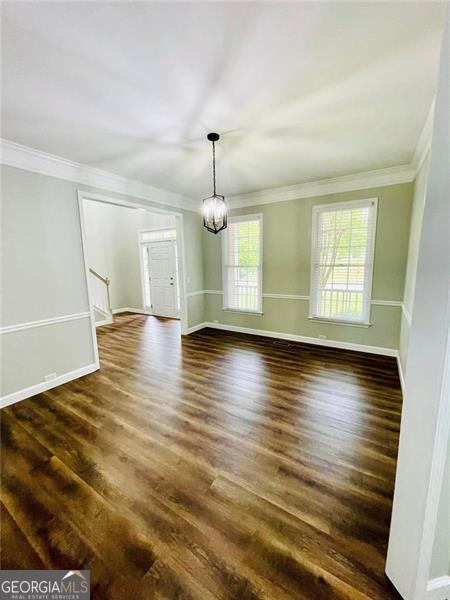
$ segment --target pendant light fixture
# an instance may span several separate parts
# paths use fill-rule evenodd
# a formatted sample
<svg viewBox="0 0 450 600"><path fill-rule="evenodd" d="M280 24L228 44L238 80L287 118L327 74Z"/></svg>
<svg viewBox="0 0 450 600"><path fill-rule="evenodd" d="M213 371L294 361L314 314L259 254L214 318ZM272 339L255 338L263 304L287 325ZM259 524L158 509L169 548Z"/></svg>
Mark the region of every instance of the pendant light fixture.
<svg viewBox="0 0 450 600"><path fill-rule="evenodd" d="M216 133L209 133L206 138L212 142L213 150L213 195L203 200L203 222L206 229L214 234L218 233L227 227L227 207L225 201L224 196L216 193L216 182L215 159L215 142L219 140L220 136Z"/></svg>

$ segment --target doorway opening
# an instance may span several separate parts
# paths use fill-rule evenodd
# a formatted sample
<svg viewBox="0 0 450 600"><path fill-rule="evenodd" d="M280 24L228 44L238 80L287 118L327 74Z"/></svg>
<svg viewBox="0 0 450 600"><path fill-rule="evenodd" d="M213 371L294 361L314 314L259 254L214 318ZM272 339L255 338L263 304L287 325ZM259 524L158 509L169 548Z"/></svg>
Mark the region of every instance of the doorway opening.
<svg viewBox="0 0 450 600"><path fill-rule="evenodd" d="M143 301L144 309L154 315L175 318L180 318L180 293L178 259L178 246L176 226L143 230L139 231L139 251L141 267L141 274Z"/></svg>
<svg viewBox="0 0 450 600"><path fill-rule="evenodd" d="M132 312L179 319L181 336L187 333L187 306L184 243L183 214L160 207L151 206L139 201L133 202L84 191L78 191L79 214L86 280L90 304L92 336L96 363L98 363L98 351L96 327L113 322L115 313ZM117 214L112 218L113 210Z"/></svg>

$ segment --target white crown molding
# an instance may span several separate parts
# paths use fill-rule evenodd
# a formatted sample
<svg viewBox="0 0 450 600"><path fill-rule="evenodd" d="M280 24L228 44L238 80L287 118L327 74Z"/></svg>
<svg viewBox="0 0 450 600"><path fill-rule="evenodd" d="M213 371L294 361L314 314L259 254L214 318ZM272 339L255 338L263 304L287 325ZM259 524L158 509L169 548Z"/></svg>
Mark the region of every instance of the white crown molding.
<svg viewBox="0 0 450 600"><path fill-rule="evenodd" d="M149 201L161 205L196 211L200 209L198 202L182 196L133 180L128 179L119 175L71 161L67 159L7 140L1 138L1 154L0 163L6 165L61 179L78 183Z"/></svg>
<svg viewBox="0 0 450 600"><path fill-rule="evenodd" d="M403 165L315 181L291 186L287 186L232 196L227 200L231 209L240 208L248 206L315 197L323 195L353 191L406 183L414 181L421 166L431 147L434 117L435 99L433 99L413 156L411 163Z"/></svg>
<svg viewBox="0 0 450 600"><path fill-rule="evenodd" d="M415 167L411 164L407 164L383 169L348 175L301 184L270 189L257 192L233 196L228 199L228 203L231 209L239 208L247 206L258 205L301 199L343 192L354 191L410 182L414 180L416 173Z"/></svg>
<svg viewBox="0 0 450 600"><path fill-rule="evenodd" d="M417 173L421 167L424 160L431 147L431 143L433 130L435 103L435 97L431 104L430 108L417 144L412 163Z"/></svg>
<svg viewBox="0 0 450 600"><path fill-rule="evenodd" d="M29 322L1 327L0 330L0 334L3 335L29 329L57 324L81 319L90 318L92 313L88 312L83 312L81 313L67 315Z"/></svg>
<svg viewBox="0 0 450 600"><path fill-rule="evenodd" d="M14 142L0 138L1 148L0 163L30 171L146 200L161 205L190 210L197 212L201 211L201 203L195 200L102 170L84 165ZM408 164L314 181L290 186L286 186L231 196L227 200L230 209L308 198L331 194L368 189L410 182L414 180L430 148L433 124L434 104L433 100L417 145L412 162Z"/></svg>

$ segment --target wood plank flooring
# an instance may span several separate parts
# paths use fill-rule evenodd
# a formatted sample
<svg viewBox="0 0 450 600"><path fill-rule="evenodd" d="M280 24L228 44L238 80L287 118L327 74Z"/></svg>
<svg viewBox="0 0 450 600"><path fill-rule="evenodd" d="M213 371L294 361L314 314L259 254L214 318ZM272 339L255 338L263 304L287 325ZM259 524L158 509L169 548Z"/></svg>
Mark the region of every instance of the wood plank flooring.
<svg viewBox="0 0 450 600"><path fill-rule="evenodd" d="M128 314L116 317L114 324L97 330L102 370L2 410L2 568L31 568L90 569L94 599L315 599L390 599L399 597L384 574L401 410L401 395L395 359L205 329L180 340L178 321Z"/></svg>

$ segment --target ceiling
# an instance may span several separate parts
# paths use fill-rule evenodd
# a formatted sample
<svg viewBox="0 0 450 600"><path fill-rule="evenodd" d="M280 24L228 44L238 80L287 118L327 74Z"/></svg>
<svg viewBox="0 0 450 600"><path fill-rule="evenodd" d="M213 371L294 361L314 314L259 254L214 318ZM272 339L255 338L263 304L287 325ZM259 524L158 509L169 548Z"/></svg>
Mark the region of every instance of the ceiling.
<svg viewBox="0 0 450 600"><path fill-rule="evenodd" d="M3 4L3 60L2 137L35 148L193 198L201 198L211 193L210 173L211 149L204 136L211 130L222 134L218 149L218 191L228 196L410 163L435 92L440 42L443 28L445 3L279 2L228 3L126 2L7 2Z"/></svg>

